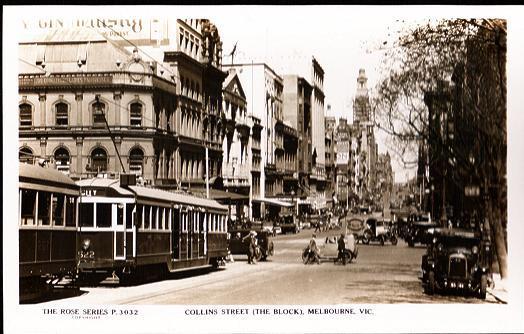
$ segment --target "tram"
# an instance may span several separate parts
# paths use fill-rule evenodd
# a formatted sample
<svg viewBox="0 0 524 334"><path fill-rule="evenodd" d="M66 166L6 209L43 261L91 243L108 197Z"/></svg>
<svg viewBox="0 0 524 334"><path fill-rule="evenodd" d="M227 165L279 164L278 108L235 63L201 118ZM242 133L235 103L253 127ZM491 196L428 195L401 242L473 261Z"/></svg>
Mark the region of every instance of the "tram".
<svg viewBox="0 0 524 334"><path fill-rule="evenodd" d="M81 277L109 276L117 282L142 274L161 274L183 270L222 265L227 254L227 208L216 201L178 193L136 185L131 175L122 175L120 180L101 178L86 179L77 182L81 190L81 197L79 207L78 270Z"/></svg>
<svg viewBox="0 0 524 334"><path fill-rule="evenodd" d="M76 268L77 205L80 194L80 188L67 176L56 170L28 164L19 164L19 257L20 301L37 297L67 275L74 275Z"/></svg>

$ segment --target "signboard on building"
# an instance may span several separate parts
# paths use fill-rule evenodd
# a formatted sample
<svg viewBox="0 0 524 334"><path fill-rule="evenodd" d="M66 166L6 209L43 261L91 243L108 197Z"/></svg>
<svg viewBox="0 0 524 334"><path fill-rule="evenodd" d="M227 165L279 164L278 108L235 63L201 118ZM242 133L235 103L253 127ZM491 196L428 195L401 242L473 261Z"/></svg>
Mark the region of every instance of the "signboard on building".
<svg viewBox="0 0 524 334"><path fill-rule="evenodd" d="M30 42L44 34L54 31L64 29L93 29L100 33L105 37L118 44L129 46L130 42L138 46L147 46L156 45L160 46L175 45L176 41L175 22L168 23L168 19L153 18L148 19L133 17L100 17L82 18L49 17L45 18L27 19L22 21L22 42Z"/></svg>

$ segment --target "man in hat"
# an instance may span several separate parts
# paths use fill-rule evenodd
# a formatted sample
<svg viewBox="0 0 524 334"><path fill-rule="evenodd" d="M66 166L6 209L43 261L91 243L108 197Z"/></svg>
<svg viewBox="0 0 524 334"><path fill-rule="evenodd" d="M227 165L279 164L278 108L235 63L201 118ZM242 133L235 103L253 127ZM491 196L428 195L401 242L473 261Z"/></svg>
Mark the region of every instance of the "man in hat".
<svg viewBox="0 0 524 334"><path fill-rule="evenodd" d="M320 259L319 250L316 243L316 234L313 234L308 246L309 250L313 253L315 262L317 262L317 264L320 264Z"/></svg>
<svg viewBox="0 0 524 334"><path fill-rule="evenodd" d="M255 259L256 239L256 232L254 231L250 231L243 239L244 243L247 239L248 244L249 242L247 255L248 257L248 264L256 264Z"/></svg>
<svg viewBox="0 0 524 334"><path fill-rule="evenodd" d="M343 254L345 249L345 239L344 241L345 236L344 233L342 233L338 240L338 255L337 260L341 260L343 258Z"/></svg>

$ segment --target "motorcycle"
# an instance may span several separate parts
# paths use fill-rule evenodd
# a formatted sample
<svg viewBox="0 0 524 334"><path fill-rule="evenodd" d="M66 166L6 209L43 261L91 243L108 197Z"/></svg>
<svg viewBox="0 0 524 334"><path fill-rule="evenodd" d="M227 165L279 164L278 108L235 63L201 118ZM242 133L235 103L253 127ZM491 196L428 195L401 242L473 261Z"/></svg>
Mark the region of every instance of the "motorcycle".
<svg viewBox="0 0 524 334"><path fill-rule="evenodd" d="M346 263L351 263L353 259L356 259L358 255L358 249L356 246L354 251L355 252L353 252L346 248L342 253L342 257L338 257L334 259L334 263L336 264L340 262L341 263L344 265L348 264Z"/></svg>
<svg viewBox="0 0 524 334"><path fill-rule="evenodd" d="M308 247L307 247L303 250L302 255L302 260L305 265L315 263L313 262L318 262L319 264L319 257L317 260L317 256L313 250L312 250Z"/></svg>

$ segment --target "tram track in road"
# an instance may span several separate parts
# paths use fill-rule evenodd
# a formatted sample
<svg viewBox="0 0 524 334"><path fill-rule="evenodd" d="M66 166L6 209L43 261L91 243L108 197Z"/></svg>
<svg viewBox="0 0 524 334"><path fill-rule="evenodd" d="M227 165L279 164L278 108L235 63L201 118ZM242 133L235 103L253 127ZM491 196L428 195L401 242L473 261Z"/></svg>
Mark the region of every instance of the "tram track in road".
<svg viewBox="0 0 524 334"><path fill-rule="evenodd" d="M169 296L179 292L191 290L197 290L204 287L230 282L236 279L236 274L240 274L243 280L249 279L249 277L257 276L261 273L266 273L284 270L289 270L289 264L285 263L278 263L270 262L272 268L267 268L266 263L260 262L257 266L259 267L250 266L249 269L253 269L255 268L258 270L250 271L242 270L241 266L246 264L241 262L239 267L233 271L225 272L226 277L218 279L211 280L211 277L207 276L203 282L192 284L192 281L195 277L189 279L188 281L184 282L184 286L175 287L153 293L149 293L125 299L115 300L114 303L119 304L143 304L148 300L152 301L156 299ZM161 283L168 282L177 282L174 280L170 279L161 282Z"/></svg>

